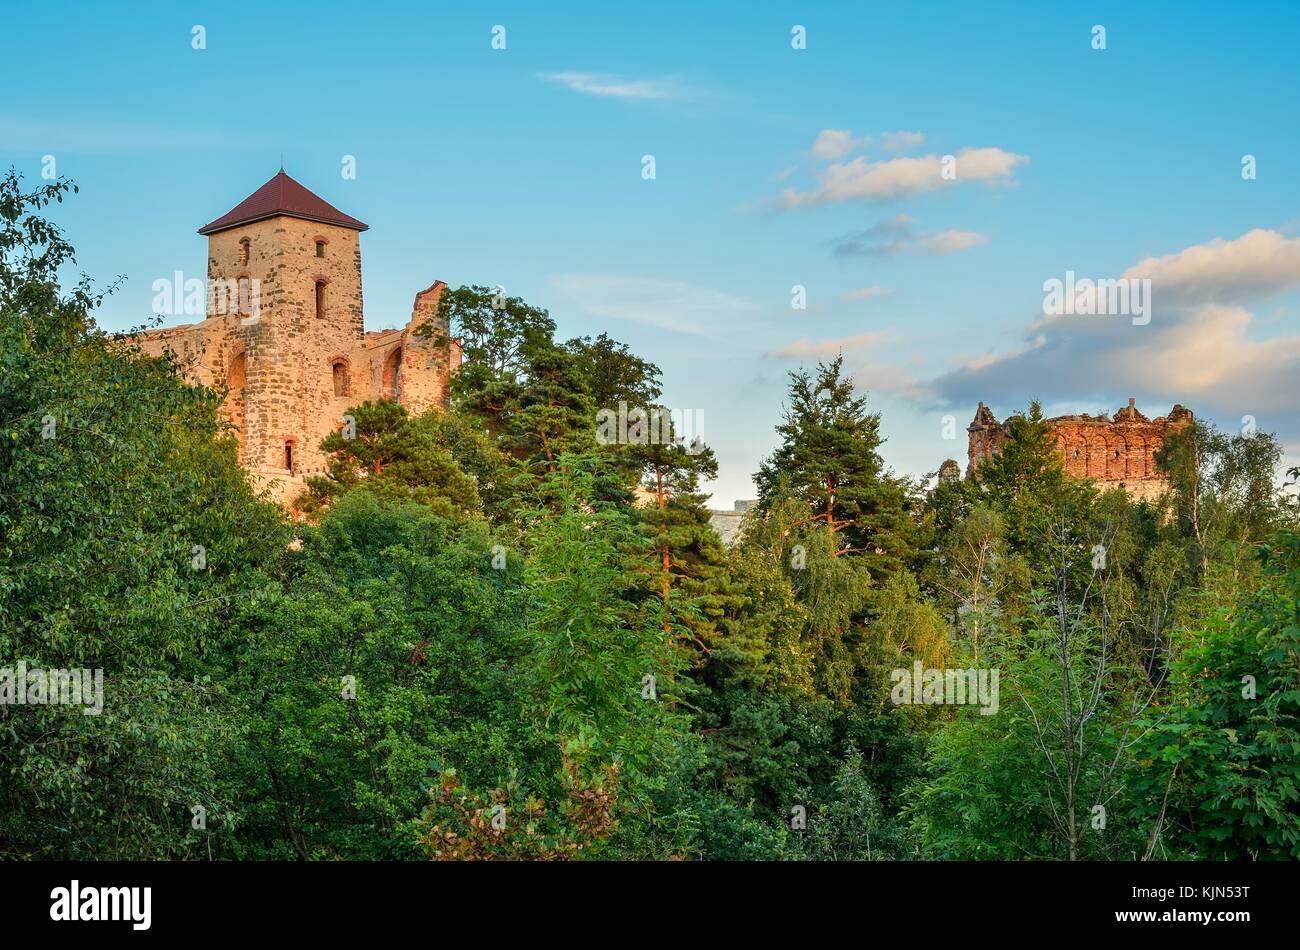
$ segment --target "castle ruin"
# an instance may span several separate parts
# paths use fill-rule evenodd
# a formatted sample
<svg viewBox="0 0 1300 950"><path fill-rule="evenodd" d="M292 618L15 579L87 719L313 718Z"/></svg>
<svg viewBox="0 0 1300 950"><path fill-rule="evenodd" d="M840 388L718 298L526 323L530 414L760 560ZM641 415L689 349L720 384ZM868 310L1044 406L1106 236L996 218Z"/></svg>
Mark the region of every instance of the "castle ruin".
<svg viewBox="0 0 1300 950"><path fill-rule="evenodd" d="M443 281L416 293L410 319L402 329L364 331L360 236L369 226L333 207L282 171L233 209L197 231L208 238L208 305L204 321L140 334L140 346L147 356L175 352L192 382L229 389L221 413L235 428L241 465L285 505L305 490L304 476L325 472L327 459L318 446L327 433L343 429L345 409L365 401L387 399L399 402L414 414L447 404L450 375L461 363L458 342L438 343L438 337L450 338L447 326L436 326L433 336L416 336L415 328L436 317Z"/></svg>
<svg viewBox="0 0 1300 950"><path fill-rule="evenodd" d="M1150 419L1136 408L1134 399L1130 398L1127 406L1118 410L1113 417L1084 414L1061 416L1045 420L1054 435L1067 475L1095 480L1102 490L1118 486L1138 500L1153 499L1166 490L1167 484L1156 467L1155 456L1167 435L1193 422L1193 412L1175 404L1168 415ZM986 459L999 454L1009 432L1008 422L999 423L991 411L981 402L968 429L968 476Z"/></svg>

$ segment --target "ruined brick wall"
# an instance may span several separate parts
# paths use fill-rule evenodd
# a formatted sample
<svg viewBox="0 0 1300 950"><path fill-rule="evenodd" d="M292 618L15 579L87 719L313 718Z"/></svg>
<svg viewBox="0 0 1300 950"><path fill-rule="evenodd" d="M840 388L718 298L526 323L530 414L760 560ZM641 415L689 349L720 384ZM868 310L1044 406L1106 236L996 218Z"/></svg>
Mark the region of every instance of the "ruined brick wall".
<svg viewBox="0 0 1300 950"><path fill-rule="evenodd" d="M1176 404L1167 416L1150 419L1141 413L1130 398L1128 406L1120 409L1112 417L1083 414L1057 417L1046 420L1053 432L1067 475L1096 480L1101 488L1120 486L1137 498L1153 498L1164 490L1166 483L1157 470L1155 456L1167 435L1192 422L1193 413ZM988 408L981 402L968 431L968 475L986 458L999 454L1009 431L1007 422L999 423Z"/></svg>
<svg viewBox="0 0 1300 950"><path fill-rule="evenodd" d="M437 317L438 304L445 284L439 281L415 296L410 322L402 334L401 346L402 354L400 401L413 413L420 413L431 407L446 407L449 395L448 388L451 367L460 365L460 346L453 341L449 344L445 342L450 334L445 320L439 321ZM415 331L427 321L435 328L432 336L419 336Z"/></svg>
<svg viewBox="0 0 1300 950"><path fill-rule="evenodd" d="M998 423L992 412L981 402L978 407L974 419L968 428L968 456L967 475L971 474L984 459L1000 453L1005 436L1005 426Z"/></svg>
<svg viewBox="0 0 1300 950"><path fill-rule="evenodd" d="M444 283L438 282L418 295L410 324L404 329L367 334L364 329L359 232L350 228L279 215L209 234L208 275L210 292L208 317L200 323L147 333L140 341L143 352L159 356L167 349L185 361L186 376L196 383L230 387L222 412L236 430L242 465L276 498L286 504L304 490L303 477L324 472L327 461L318 444L328 433L342 427L346 409L367 400L398 399L413 412L446 405L450 373L460 365L459 345L435 350L432 341L414 337L413 328L434 312ZM240 293L241 278L260 290L255 303Z"/></svg>

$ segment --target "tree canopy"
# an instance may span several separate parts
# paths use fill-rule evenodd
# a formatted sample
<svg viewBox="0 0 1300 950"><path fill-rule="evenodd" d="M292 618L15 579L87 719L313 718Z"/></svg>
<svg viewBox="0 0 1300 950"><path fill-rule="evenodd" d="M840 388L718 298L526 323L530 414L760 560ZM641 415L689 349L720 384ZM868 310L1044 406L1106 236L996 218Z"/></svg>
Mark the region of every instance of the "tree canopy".
<svg viewBox="0 0 1300 950"><path fill-rule="evenodd" d="M1010 418L1005 445L964 480L951 474L931 484L894 474L882 456L881 417L838 359L792 373L784 413L757 474L758 501L729 547L711 530L707 488L718 459L668 412L660 368L605 334L559 342L551 314L497 288L448 288L424 335L455 336L464 349L449 408L416 415L388 400L349 408L350 424L321 444L331 461L290 513L257 494L237 462L235 436L218 412L224 392L192 384L177 357L145 357L133 334L105 335L93 316L105 294L84 277L63 288L74 249L44 214L76 189L62 179L28 190L12 171L0 183L0 776L0 856L11 858L372 859L1294 859L1300 856L1300 671L1300 504L1278 485L1279 441L1267 433L1228 435L1201 420L1167 440L1157 458L1168 490L1148 502L1066 475L1037 402ZM648 438L604 438L601 413L634 410L655 423ZM44 672L87 671L101 687L53 702Z"/></svg>

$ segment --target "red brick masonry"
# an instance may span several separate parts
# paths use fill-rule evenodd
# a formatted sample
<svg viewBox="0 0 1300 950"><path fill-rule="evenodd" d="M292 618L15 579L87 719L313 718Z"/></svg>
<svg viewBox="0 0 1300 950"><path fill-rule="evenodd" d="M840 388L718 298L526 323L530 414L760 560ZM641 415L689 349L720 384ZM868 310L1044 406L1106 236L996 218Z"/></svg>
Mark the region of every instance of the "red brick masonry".
<svg viewBox="0 0 1300 950"><path fill-rule="evenodd" d="M1128 406L1120 409L1112 417L1083 414L1056 417L1046 420L1053 431L1068 474L1097 480L1102 488L1120 486L1137 498L1152 498L1165 489L1165 482L1158 473L1154 457L1167 435L1191 423L1194 413L1180 405L1174 405L1167 416L1149 419L1135 407L1135 400L1130 397ZM999 454L1009 431L1007 422L999 423L991 411L981 402L967 431L969 436L967 474L971 473L986 458Z"/></svg>

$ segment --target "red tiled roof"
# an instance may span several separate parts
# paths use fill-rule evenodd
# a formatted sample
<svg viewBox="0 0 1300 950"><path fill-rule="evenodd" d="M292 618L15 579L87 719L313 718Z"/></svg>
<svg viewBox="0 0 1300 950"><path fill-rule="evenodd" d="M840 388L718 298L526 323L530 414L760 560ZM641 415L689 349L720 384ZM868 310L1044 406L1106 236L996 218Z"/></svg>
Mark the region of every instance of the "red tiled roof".
<svg viewBox="0 0 1300 950"><path fill-rule="evenodd" d="M346 227L361 231L368 229L366 224L341 212L280 170L274 177L229 212L199 229L198 233L206 235L255 221L282 215Z"/></svg>

